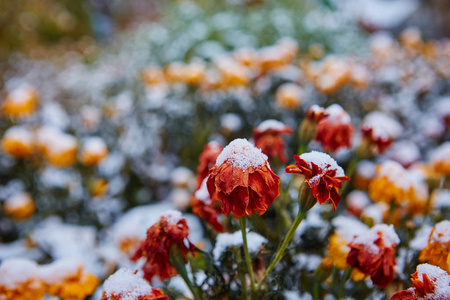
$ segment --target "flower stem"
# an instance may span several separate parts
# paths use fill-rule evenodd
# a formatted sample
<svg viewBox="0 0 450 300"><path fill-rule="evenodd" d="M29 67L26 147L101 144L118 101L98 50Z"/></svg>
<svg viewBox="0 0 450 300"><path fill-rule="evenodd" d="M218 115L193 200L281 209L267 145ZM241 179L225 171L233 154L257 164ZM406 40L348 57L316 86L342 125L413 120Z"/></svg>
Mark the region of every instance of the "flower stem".
<svg viewBox="0 0 450 300"><path fill-rule="evenodd" d="M283 256L284 252L292 238L293 238L295 231L301 222L305 217L307 213L300 210L299 211L294 221L285 237L285 238L280 246L277 251L274 259L273 259L268 267L265 272L263 277L256 287L258 291L261 287L266 281L270 273L278 262L280 261Z"/></svg>
<svg viewBox="0 0 450 300"><path fill-rule="evenodd" d="M345 285L348 280L350 277L350 276L352 269L353 268L349 267L345 270L345 272L341 281L338 294L336 299L339 300L342 298L345 289Z"/></svg>
<svg viewBox="0 0 450 300"><path fill-rule="evenodd" d="M248 271L250 277L251 285L251 290L254 291L255 289L255 281L253 271L252 262L249 254L247 242L246 231L246 217L243 217L239 218L241 229L243 240L244 253Z"/></svg>
<svg viewBox="0 0 450 300"><path fill-rule="evenodd" d="M186 269L184 260L180 250L177 246L172 246L171 249L169 259L170 264L175 268L178 273L182 278L185 282L189 289L192 293L194 297L195 300L202 300L202 298L198 292L197 289L191 281L189 277Z"/></svg>

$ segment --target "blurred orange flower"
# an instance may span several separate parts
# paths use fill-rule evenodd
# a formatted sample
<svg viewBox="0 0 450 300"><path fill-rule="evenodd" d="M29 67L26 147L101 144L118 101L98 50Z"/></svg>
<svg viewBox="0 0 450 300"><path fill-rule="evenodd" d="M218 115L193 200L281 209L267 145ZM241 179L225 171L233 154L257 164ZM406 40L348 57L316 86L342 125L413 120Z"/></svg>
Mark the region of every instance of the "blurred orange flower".
<svg viewBox="0 0 450 300"><path fill-rule="evenodd" d="M351 142L354 132L354 128L350 121L350 116L341 106L337 104L333 104L327 108L325 112L328 116L320 121L318 124L317 131L315 138L316 141L319 141L326 152L330 151L334 152L341 148L348 148L351 146Z"/></svg>
<svg viewBox="0 0 450 300"><path fill-rule="evenodd" d="M400 241L392 226L389 226L385 224L378 224L373 227L367 232L356 237L348 245L351 249L347 257L347 264L357 269L363 273L370 276L374 284L379 286L382 288L386 287L394 278L394 266L396 265L395 256L395 247Z"/></svg>
<svg viewBox="0 0 450 300"><path fill-rule="evenodd" d="M450 221L445 220L436 224L431 233L429 239L427 246L420 252L419 259L422 262L427 262L434 265L438 266L444 270L450 273Z"/></svg>
<svg viewBox="0 0 450 300"><path fill-rule="evenodd" d="M189 229L185 219L181 218L181 213L177 211L169 211L160 218L159 222L150 227L147 231L147 236L146 240L142 241L140 246L130 259L136 261L143 256L147 259L143 266L144 278L150 282L154 276L158 276L162 280L167 280L178 273L171 264L169 260L171 253L171 247L178 247L186 264L187 261L186 255L190 252L195 255L194 251L195 247L188 239ZM187 241L187 247L184 241Z"/></svg>
<svg viewBox="0 0 450 300"><path fill-rule="evenodd" d="M269 159L278 158L281 163L285 164L287 160L285 155L284 142L282 135L292 133L292 129L288 126L276 120L266 120L253 130L253 134L255 145L256 147L261 149L263 153L267 155Z"/></svg>
<svg viewBox="0 0 450 300"><path fill-rule="evenodd" d="M312 189L314 198L318 200L319 204L323 204L328 200L333 206L333 211L336 211L337 206L341 198L339 194L339 189L342 188L342 181L348 181L351 179L344 175L344 170L340 167L332 157L322 152L314 151L300 155L293 155L297 165L290 165L286 167L286 173L297 173L305 176L305 180Z"/></svg>
<svg viewBox="0 0 450 300"><path fill-rule="evenodd" d="M3 137L1 141L1 146L3 151L8 154L17 158L27 158L32 154L34 142L34 138L32 134L29 130L24 127L20 126L12 126L6 130Z"/></svg>
<svg viewBox="0 0 450 300"><path fill-rule="evenodd" d="M280 181L278 176L271 170L267 160L267 156L262 153L260 149L256 148L245 139L236 139L226 146L217 159L216 163L211 170L207 183L208 190L213 201L220 200L223 213L228 216L232 211L236 217L249 216L255 211L262 215L279 194L278 188Z"/></svg>
<svg viewBox="0 0 450 300"><path fill-rule="evenodd" d="M4 212L8 215L18 219L23 220L30 218L34 214L36 207L34 202L31 196L27 193L22 192L14 195L8 198L5 202L3 206Z"/></svg>
<svg viewBox="0 0 450 300"><path fill-rule="evenodd" d="M30 87L24 86L18 88L11 92L3 102L1 106L1 110L5 116L13 119L18 118L24 118L34 114L39 100L39 95L38 91Z"/></svg>

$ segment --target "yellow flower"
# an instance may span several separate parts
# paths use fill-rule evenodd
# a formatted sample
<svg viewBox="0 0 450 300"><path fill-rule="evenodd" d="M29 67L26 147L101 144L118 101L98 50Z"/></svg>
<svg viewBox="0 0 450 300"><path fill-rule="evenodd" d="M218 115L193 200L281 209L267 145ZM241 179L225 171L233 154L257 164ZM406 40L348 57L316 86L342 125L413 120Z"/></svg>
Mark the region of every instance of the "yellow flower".
<svg viewBox="0 0 450 300"><path fill-rule="evenodd" d="M430 163L433 167L436 172L442 174L446 176L450 176L450 142L446 142L440 146L433 151L430 157Z"/></svg>
<svg viewBox="0 0 450 300"><path fill-rule="evenodd" d="M108 189L109 184L107 179L103 178L98 178L100 179L97 179L93 182L91 190L92 196L96 198L100 198L103 197L106 193Z"/></svg>
<svg viewBox="0 0 450 300"><path fill-rule="evenodd" d="M34 114L39 98L38 91L30 87L24 86L12 91L3 102L1 106L1 110L5 116L13 119L18 118L24 118Z"/></svg>
<svg viewBox="0 0 450 300"><path fill-rule="evenodd" d="M99 164L100 162L108 156L109 152L107 147L105 143L102 138L96 137L91 137L85 140L82 152L80 158L81 163L87 166L91 166Z"/></svg>
<svg viewBox="0 0 450 300"><path fill-rule="evenodd" d="M426 262L430 264L435 265L446 271L450 273L450 221L444 220L443 222L437 223L430 234L429 240L427 246L420 252L419 259L422 262Z"/></svg>
<svg viewBox="0 0 450 300"><path fill-rule="evenodd" d="M405 205L408 209L410 213L422 213L428 196L428 188L423 179L417 172L413 172L403 168L399 163L392 161L386 161L378 166L376 175L374 179L372 179L369 185L369 197L377 202L384 202L390 205L393 201L396 205Z"/></svg>
<svg viewBox="0 0 450 300"><path fill-rule="evenodd" d="M19 158L26 158L30 156L33 150L33 136L31 132L27 129L21 126L14 126L7 129L1 141L1 145L4 152L12 156Z"/></svg>
<svg viewBox="0 0 450 300"><path fill-rule="evenodd" d="M85 271L82 263L71 259L62 259L41 267L41 271L40 271L42 280L45 285L47 294L51 296L58 297L64 300L81 300L92 294L99 284L99 279L94 275Z"/></svg>
<svg viewBox="0 0 450 300"><path fill-rule="evenodd" d="M34 214L36 208L33 200L28 193L19 193L7 199L3 206L3 208L6 214L11 216L17 219L27 219Z"/></svg>
<svg viewBox="0 0 450 300"><path fill-rule="evenodd" d="M38 265L32 261L24 259L17 259L16 258L3 260L0 267L0 299L5 300L39 300L44 298L44 288L40 279L39 278L39 272Z"/></svg>
<svg viewBox="0 0 450 300"><path fill-rule="evenodd" d="M282 108L288 109L292 109L292 110L297 108L301 105L303 96L303 89L295 84L291 83L285 83L278 88L275 95L275 100L278 106Z"/></svg>
<svg viewBox="0 0 450 300"><path fill-rule="evenodd" d="M72 166L76 162L77 158L77 153L78 143L76 138L59 130L54 128L43 127L38 130L37 135L37 145L39 150L46 161L50 164L56 167L64 168Z"/></svg>

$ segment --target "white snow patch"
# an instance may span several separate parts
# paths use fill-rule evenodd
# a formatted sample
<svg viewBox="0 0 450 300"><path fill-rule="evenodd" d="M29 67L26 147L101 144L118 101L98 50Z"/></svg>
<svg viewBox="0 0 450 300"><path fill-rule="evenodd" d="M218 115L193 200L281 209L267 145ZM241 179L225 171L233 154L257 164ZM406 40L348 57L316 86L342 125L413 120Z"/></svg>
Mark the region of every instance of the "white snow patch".
<svg viewBox="0 0 450 300"><path fill-rule="evenodd" d="M217 236L216 243L215 247L213 251L213 256L216 261L218 261L223 253L228 247L233 246L238 246L243 245L242 231L238 231L234 233L222 233ZM267 243L267 239L258 234L250 231L247 235L247 239L248 249L250 253L254 253L258 251L262 244Z"/></svg>
<svg viewBox="0 0 450 300"><path fill-rule="evenodd" d="M261 149L257 148L250 143L245 139L236 139L226 146L221 153L217 158L216 162L216 166L220 166L222 164L227 161L233 166L238 168L244 171L251 167L258 168L262 167L264 164L268 164L266 155L262 153Z"/></svg>

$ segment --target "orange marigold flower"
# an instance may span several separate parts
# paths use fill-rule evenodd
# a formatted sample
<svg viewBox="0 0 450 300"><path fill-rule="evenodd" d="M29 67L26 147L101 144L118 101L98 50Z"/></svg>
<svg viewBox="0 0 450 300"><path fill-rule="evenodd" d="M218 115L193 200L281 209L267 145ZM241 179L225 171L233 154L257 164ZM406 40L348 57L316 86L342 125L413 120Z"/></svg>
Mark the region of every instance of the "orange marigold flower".
<svg viewBox="0 0 450 300"><path fill-rule="evenodd" d="M315 138L316 141L319 141L326 152L330 151L334 152L341 148L348 148L351 146L351 142L354 130L349 114L338 104L333 104L327 108L325 112L328 116L320 121L318 124L317 131Z"/></svg>
<svg viewBox="0 0 450 300"><path fill-rule="evenodd" d="M303 96L303 89L297 85L292 83L285 83L278 88L276 92L275 97L276 104L282 108L287 109L292 109L292 110L296 109L301 105Z"/></svg>
<svg viewBox="0 0 450 300"><path fill-rule="evenodd" d="M5 300L39 300L44 298L44 287L39 277L39 267L34 261L16 258L3 260L0 267L0 299Z"/></svg>
<svg viewBox="0 0 450 300"><path fill-rule="evenodd" d="M13 217L17 219L24 220L29 218L35 213L36 207L34 202L31 196L27 193L21 192L10 197L4 202L3 208L6 214Z"/></svg>
<svg viewBox="0 0 450 300"><path fill-rule="evenodd" d="M223 215L222 211L220 207L220 202L216 200L217 201L212 201L209 194L207 187L207 178L205 178L199 189L195 192L192 198L192 207L193 213L200 217L204 218L206 222L218 232L225 232L226 228L219 220L218 215Z"/></svg>
<svg viewBox="0 0 450 300"><path fill-rule="evenodd" d="M286 167L286 173L297 173L305 176L305 180L311 188L313 193L314 198L318 200L319 204L323 204L328 200L333 206L333 211L336 211L337 206L341 198L339 194L339 189L342 188L342 181L348 181L351 179L344 175L344 170L340 167L332 157L322 152L314 151L300 155L293 155L297 165L290 165Z"/></svg>
<svg viewBox="0 0 450 300"><path fill-rule="evenodd" d="M89 295L93 294L99 283L99 279L94 275L84 270L83 264L79 261L71 259L62 259L41 267L40 276L46 288L46 293L51 296L58 297L62 299L73 300L83 300Z"/></svg>
<svg viewBox="0 0 450 300"><path fill-rule="evenodd" d="M4 114L6 116L10 118L24 118L34 114L39 100L39 95L38 91L33 88L25 86L21 86L23 87L18 88L11 92L8 96L3 102L1 106L1 110Z"/></svg>
<svg viewBox="0 0 450 300"><path fill-rule="evenodd" d="M429 239L427 246L420 252L419 260L422 262L427 262L434 265L438 266L444 270L450 273L450 221L445 220L436 224L431 233Z"/></svg>
<svg viewBox="0 0 450 300"><path fill-rule="evenodd" d="M26 158L30 156L33 150L34 138L32 133L27 129L21 126L12 126L6 130L3 137L1 141L1 146L3 151L8 154L17 158Z"/></svg>
<svg viewBox="0 0 450 300"><path fill-rule="evenodd" d="M223 150L223 146L217 142L213 141L205 145L202 152L199 157L199 164L197 168L197 189L199 188L203 181L208 175L210 170L214 165L219 155Z"/></svg>
<svg viewBox="0 0 450 300"><path fill-rule="evenodd" d="M276 120L272 120L267 120L261 123L258 127L254 129L253 134L255 145L256 147L261 149L263 153L267 155L269 159L278 158L281 163L285 164L287 160L284 149L284 141L282 135L285 134L292 134L292 129L288 126Z"/></svg>
<svg viewBox="0 0 450 300"><path fill-rule="evenodd" d="M391 298L391 300L444 300L449 299L450 291L450 275L443 270L436 266L426 264L422 264L417 266L415 273L411 275L412 287L406 290L395 293Z"/></svg>
<svg viewBox="0 0 450 300"><path fill-rule="evenodd" d="M90 137L85 140L82 151L80 156L80 160L83 165L90 166L97 165L103 161L107 157L109 153L107 146L104 141L104 140L99 137Z"/></svg>
<svg viewBox="0 0 450 300"><path fill-rule="evenodd" d="M69 167L76 163L77 157L78 142L77 142L76 138L71 135L67 134L63 132L58 129L50 127L41 127L37 133L37 145L39 150L46 161L50 164L56 167L63 168Z"/></svg>
<svg viewBox="0 0 450 300"><path fill-rule="evenodd" d="M170 211L161 217L159 222L150 227L147 231L147 236L146 240L142 241L140 246L130 259L136 261L143 256L147 259L143 267L144 274L144 278L150 282L154 276L158 276L162 280L166 280L177 274L175 268L171 265L169 260L171 253L171 248L174 246L179 248L186 264L187 262L186 254L190 252L194 254L195 246L189 241L188 237L189 229L185 219L181 218L181 213L177 211ZM186 241L188 246L184 242Z"/></svg>
<svg viewBox="0 0 450 300"><path fill-rule="evenodd" d="M450 176L450 142L446 142L437 148L433 151L430 157L430 162L436 172L448 176Z"/></svg>
<svg viewBox="0 0 450 300"><path fill-rule="evenodd" d="M236 217L249 216L255 211L262 215L279 194L279 178L270 168L267 158L260 149L256 148L245 139L236 139L223 149L210 173L207 183L208 190L213 201L220 201L223 213L228 216L232 211Z"/></svg>
<svg viewBox="0 0 450 300"><path fill-rule="evenodd" d="M165 295L160 289L155 289L150 286L149 283L130 270L123 268L117 271L104 281L103 289L104 289L101 300L125 300L129 299L140 300L169 300L169 297Z"/></svg>
<svg viewBox="0 0 450 300"><path fill-rule="evenodd" d="M371 228L368 232L361 234L356 237L349 243L350 251L347 257L347 264L357 269L363 273L370 276L374 284L379 286L382 288L386 287L394 278L394 266L396 265L394 248L400 241L392 226L393 225L379 224Z"/></svg>
<svg viewBox="0 0 450 300"><path fill-rule="evenodd" d="M394 202L398 205L403 204L407 206L411 213L417 213L424 212L419 209L425 207L428 196L428 188L422 176L418 173L405 169L398 163L394 161L386 161L377 167L377 171L376 175L369 184L368 193L370 198L377 202L384 202L388 204Z"/></svg>

